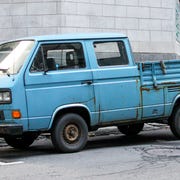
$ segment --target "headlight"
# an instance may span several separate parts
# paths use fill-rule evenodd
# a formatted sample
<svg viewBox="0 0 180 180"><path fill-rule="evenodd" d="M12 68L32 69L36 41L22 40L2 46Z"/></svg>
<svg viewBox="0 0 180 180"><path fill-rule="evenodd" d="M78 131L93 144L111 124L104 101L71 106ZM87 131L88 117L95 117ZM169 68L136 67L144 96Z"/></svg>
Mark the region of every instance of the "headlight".
<svg viewBox="0 0 180 180"><path fill-rule="evenodd" d="M10 104L12 101L11 96L11 92L7 90L2 91L1 89L0 92L0 104Z"/></svg>

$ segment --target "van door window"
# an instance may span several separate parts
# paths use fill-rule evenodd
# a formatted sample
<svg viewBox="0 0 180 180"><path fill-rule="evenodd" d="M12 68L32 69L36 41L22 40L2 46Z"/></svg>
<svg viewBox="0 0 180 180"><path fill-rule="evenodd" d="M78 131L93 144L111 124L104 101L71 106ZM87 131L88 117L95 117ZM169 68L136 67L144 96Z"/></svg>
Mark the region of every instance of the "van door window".
<svg viewBox="0 0 180 180"><path fill-rule="evenodd" d="M32 65L30 71L33 72L43 71L45 67L48 71L57 70L70 69L74 69L85 68L85 60L83 50L81 43L67 43L61 44L63 43L59 44L46 44L41 46L38 51L36 55Z"/></svg>
<svg viewBox="0 0 180 180"><path fill-rule="evenodd" d="M112 66L123 65L127 65L129 63L128 60L124 44L122 41L118 41L116 42L96 42L94 43L94 47L98 64L100 66Z"/></svg>

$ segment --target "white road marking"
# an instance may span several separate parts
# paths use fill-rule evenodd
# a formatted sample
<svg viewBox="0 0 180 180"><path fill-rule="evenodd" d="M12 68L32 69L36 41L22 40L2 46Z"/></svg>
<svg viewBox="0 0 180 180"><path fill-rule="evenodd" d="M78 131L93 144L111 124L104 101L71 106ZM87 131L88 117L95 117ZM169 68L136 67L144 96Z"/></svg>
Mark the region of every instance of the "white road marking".
<svg viewBox="0 0 180 180"><path fill-rule="evenodd" d="M22 161L18 161L16 162L10 162L8 163L4 162L0 162L0 166L6 166L11 165L15 165L25 163Z"/></svg>

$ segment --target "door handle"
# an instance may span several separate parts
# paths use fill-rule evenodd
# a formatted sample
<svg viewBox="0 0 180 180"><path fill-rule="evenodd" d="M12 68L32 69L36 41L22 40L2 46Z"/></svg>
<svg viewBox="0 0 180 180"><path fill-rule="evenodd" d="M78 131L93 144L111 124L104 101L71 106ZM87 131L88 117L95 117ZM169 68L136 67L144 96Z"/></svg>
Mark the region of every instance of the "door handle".
<svg viewBox="0 0 180 180"><path fill-rule="evenodd" d="M87 81L82 81L81 84L84 85L82 84L91 85L93 82L91 80L85 80Z"/></svg>

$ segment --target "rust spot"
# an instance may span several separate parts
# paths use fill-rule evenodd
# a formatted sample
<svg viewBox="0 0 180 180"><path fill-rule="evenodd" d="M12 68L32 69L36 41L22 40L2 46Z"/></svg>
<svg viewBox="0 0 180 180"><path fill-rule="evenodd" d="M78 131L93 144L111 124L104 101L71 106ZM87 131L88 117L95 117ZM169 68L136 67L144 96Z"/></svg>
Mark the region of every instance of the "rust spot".
<svg viewBox="0 0 180 180"><path fill-rule="evenodd" d="M162 61L160 61L160 64L163 74L166 74L166 67L164 62Z"/></svg>
<svg viewBox="0 0 180 180"><path fill-rule="evenodd" d="M139 88L139 79L136 79L136 88Z"/></svg>
<svg viewBox="0 0 180 180"><path fill-rule="evenodd" d="M162 83L161 84L161 85L165 85L172 84L178 84L175 82L164 82Z"/></svg>
<svg viewBox="0 0 180 180"><path fill-rule="evenodd" d="M146 70L145 69L145 65L146 64L142 63L142 71Z"/></svg>
<svg viewBox="0 0 180 180"><path fill-rule="evenodd" d="M154 90L158 91L159 90L162 88L154 87Z"/></svg>
<svg viewBox="0 0 180 180"><path fill-rule="evenodd" d="M100 105L99 103L98 116L98 121L100 125L101 119L101 114Z"/></svg>
<svg viewBox="0 0 180 180"><path fill-rule="evenodd" d="M150 92L151 89L150 88L142 87L141 88L141 93L142 91L146 91ZM161 88L156 87L152 88L157 91L161 89Z"/></svg>
<svg viewBox="0 0 180 180"><path fill-rule="evenodd" d="M94 102L94 105L96 105L96 97L93 98Z"/></svg>
<svg viewBox="0 0 180 180"><path fill-rule="evenodd" d="M151 88L142 87L141 86L141 91L148 91L149 93L150 89Z"/></svg>

